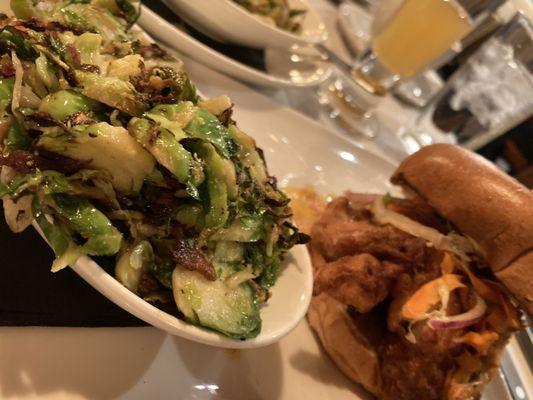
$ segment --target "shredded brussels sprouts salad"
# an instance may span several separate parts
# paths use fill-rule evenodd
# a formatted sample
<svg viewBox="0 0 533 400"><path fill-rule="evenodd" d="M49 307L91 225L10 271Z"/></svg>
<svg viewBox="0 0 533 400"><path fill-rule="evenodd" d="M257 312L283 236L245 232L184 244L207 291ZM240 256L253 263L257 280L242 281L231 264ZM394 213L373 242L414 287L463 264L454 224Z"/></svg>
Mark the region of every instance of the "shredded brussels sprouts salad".
<svg viewBox="0 0 533 400"><path fill-rule="evenodd" d="M81 255L116 257L114 276L125 286L150 303L189 322L237 339L253 338L261 329L260 306L266 302L280 272L282 255L293 246L308 240L291 222L289 199L277 188L275 178L268 174L261 150L257 148L253 139L239 129L231 117L233 105L227 96L202 100L178 62L132 27L138 16L138 4L125 0L11 0L11 6L16 17L0 16L0 163L2 167L0 189L7 222L14 232L21 232L35 220L57 256L51 270L57 271L76 262Z"/></svg>
<svg viewBox="0 0 533 400"><path fill-rule="evenodd" d="M288 31L294 33L301 33L302 29L302 20L307 11L303 9L295 9L290 7L287 0L233 0L233 1L259 17L267 23Z"/></svg>

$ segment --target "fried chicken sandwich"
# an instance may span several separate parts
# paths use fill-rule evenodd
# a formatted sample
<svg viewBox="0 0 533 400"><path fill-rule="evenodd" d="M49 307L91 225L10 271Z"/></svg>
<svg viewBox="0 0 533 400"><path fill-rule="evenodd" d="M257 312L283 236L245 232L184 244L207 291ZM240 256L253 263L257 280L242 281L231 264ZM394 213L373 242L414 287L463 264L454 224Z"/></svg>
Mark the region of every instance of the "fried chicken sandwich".
<svg viewBox="0 0 533 400"><path fill-rule="evenodd" d="M315 273L314 296L308 315L309 322L332 359L348 377L358 382L379 399L396 400L460 400L479 399L483 387L490 379L499 363L502 351L513 332L521 328L518 308L532 314L533 307L533 193L481 157L459 147L448 145L432 145L405 159L390 180L404 189L404 199L390 196L347 193L330 201L312 226L310 247Z"/></svg>

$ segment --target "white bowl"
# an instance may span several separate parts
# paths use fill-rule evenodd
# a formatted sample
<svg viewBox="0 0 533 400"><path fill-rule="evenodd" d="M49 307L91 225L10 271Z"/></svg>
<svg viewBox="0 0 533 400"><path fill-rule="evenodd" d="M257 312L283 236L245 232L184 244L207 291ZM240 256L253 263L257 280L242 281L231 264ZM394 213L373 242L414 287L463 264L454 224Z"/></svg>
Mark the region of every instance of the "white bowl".
<svg viewBox="0 0 533 400"><path fill-rule="evenodd" d="M242 349L263 347L278 341L292 331L304 317L311 301L313 285L313 275L311 262L306 246L300 245L290 250L285 256L282 266L282 270L276 283L271 289L272 296L260 311L262 322L262 328L257 337L241 341L229 338L209 330L193 325L182 320L157 308L130 291L89 257L84 256L79 259L72 268L77 274L107 298L122 308L149 324L165 331L170 334L208 345L224 348ZM152 38L136 25L132 30L142 41L153 42ZM32 224L42 237L46 240L36 221Z"/></svg>
<svg viewBox="0 0 533 400"><path fill-rule="evenodd" d="M276 284L271 290L272 296L261 310L261 316L263 324L260 334L255 338L242 341L231 339L211 331L190 324L172 315L160 310L130 291L89 257L84 256L71 268L93 287L114 303L144 321L171 334L200 343L225 348L253 348L262 347L278 341L292 331L304 317L310 302L312 294L312 271L311 262L305 246L297 246L289 252L283 265L284 268Z"/></svg>
<svg viewBox="0 0 533 400"><path fill-rule="evenodd" d="M230 0L162 0L181 17L197 29L222 42L232 43L254 48L289 48L295 44L303 45L320 43L327 39L327 30L320 16L310 5L307 0L289 0L291 7L298 9L307 9L302 25L302 32L298 34L292 33L267 23L237 4Z"/></svg>
<svg viewBox="0 0 533 400"><path fill-rule="evenodd" d="M215 50L201 42L150 9L144 4L138 24L151 35L175 50L180 52L213 69L217 70L235 78L256 85L278 88L311 87L318 86L331 76L332 70L331 65L316 57L305 59L298 57L295 61L290 59L290 55L295 54L287 50L274 48L265 50L265 60L267 64L267 71L263 71L244 64ZM286 53L286 59L283 63L285 70L272 72L268 67L272 55L276 55L282 52Z"/></svg>
<svg viewBox="0 0 533 400"><path fill-rule="evenodd" d="M272 295L265 306L261 308L262 329L257 337L245 340L237 340L226 337L218 333L193 325L159 309L144 300L129 290L88 256L81 257L71 268L82 278L103 295L121 308L147 323L168 333L177 336L196 342L222 348L242 349L263 347L278 341L295 329L304 317L307 311L312 297L313 281L312 264L306 246L298 245L285 254L280 275L277 282L271 289ZM42 237L47 240L35 220L32 225Z"/></svg>

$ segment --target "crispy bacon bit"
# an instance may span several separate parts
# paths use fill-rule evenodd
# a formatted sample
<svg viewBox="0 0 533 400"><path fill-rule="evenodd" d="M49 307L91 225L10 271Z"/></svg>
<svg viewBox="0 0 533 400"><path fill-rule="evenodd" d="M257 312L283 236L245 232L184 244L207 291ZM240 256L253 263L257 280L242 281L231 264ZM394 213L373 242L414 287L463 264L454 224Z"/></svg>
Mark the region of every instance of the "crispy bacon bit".
<svg viewBox="0 0 533 400"><path fill-rule="evenodd" d="M48 113L44 112L36 112L25 117L27 121L32 122L36 124L38 128L43 127L50 127L57 126L68 132L69 128L63 121L55 119L53 116Z"/></svg>
<svg viewBox="0 0 533 400"><path fill-rule="evenodd" d="M142 96L143 101L144 101L151 104L170 104L175 103L175 101L174 97L168 95L154 94L149 94L143 93Z"/></svg>
<svg viewBox="0 0 533 400"><path fill-rule="evenodd" d="M77 160L41 149L36 152L38 167L42 170L51 169L62 173L66 175L70 175L77 172L81 169L86 168L91 160Z"/></svg>
<svg viewBox="0 0 533 400"><path fill-rule="evenodd" d="M15 75L15 69L10 58L8 57L2 57L0 60L0 73L1 73L3 77L10 77Z"/></svg>
<svg viewBox="0 0 533 400"><path fill-rule="evenodd" d="M76 78L75 71L72 69L65 70L63 70L63 76L70 86L74 87L78 86L78 83Z"/></svg>
<svg viewBox="0 0 533 400"><path fill-rule="evenodd" d="M46 22L39 20L35 18L30 18L32 19L17 21L17 25L39 32L50 31L54 31L61 32L70 31L78 35L80 35L88 30L77 25L71 24L61 23L56 21Z"/></svg>
<svg viewBox="0 0 533 400"><path fill-rule="evenodd" d="M232 121L233 110L233 106L225 110L219 115L217 117L221 124L222 124L227 127Z"/></svg>
<svg viewBox="0 0 533 400"><path fill-rule="evenodd" d="M137 53L141 55L144 59L147 59L163 57L167 54L166 51L161 48L161 47L154 43L151 43L153 44L141 46L137 51Z"/></svg>
<svg viewBox="0 0 533 400"><path fill-rule="evenodd" d="M86 32L96 33L95 29L88 27L84 27L74 24L61 23L56 21L46 23L46 29L48 30L64 32L65 31L70 31L75 34L80 35Z"/></svg>
<svg viewBox="0 0 533 400"><path fill-rule="evenodd" d="M81 66L81 56L79 52L75 46L71 44L67 44L65 47L68 55L75 67L77 67Z"/></svg>
<svg viewBox="0 0 533 400"><path fill-rule="evenodd" d="M140 209L145 215L147 222L157 225L163 224L174 211L176 206L176 198L174 195L175 190L163 190L162 188L156 189L155 188L146 184L142 192L142 199L136 201L136 203Z"/></svg>
<svg viewBox="0 0 533 400"><path fill-rule="evenodd" d="M46 28L45 24L41 21L34 18L29 18L31 19L17 21L17 25L20 26L36 31L41 32L46 30Z"/></svg>
<svg viewBox="0 0 533 400"><path fill-rule="evenodd" d="M37 169L44 170L54 170L69 175L74 173L87 166L87 162L76 160L63 156L42 150L31 152L20 150L15 150L6 155L0 155L0 165L5 165L10 167L22 174L27 174Z"/></svg>
<svg viewBox="0 0 533 400"><path fill-rule="evenodd" d="M15 150L6 155L0 155L0 165L8 166L20 173L26 174L36 169L36 163L35 156L27 151Z"/></svg>
<svg viewBox="0 0 533 400"><path fill-rule="evenodd" d="M36 123L38 127L50 127L57 126L58 122L53 116L48 113L44 112L36 112L27 116L26 115L26 120Z"/></svg>
<svg viewBox="0 0 533 400"><path fill-rule="evenodd" d="M159 284L157 280L149 273L142 273L141 277L139 282L138 291L141 296L149 294L154 292L158 290L159 288Z"/></svg>
<svg viewBox="0 0 533 400"><path fill-rule="evenodd" d="M91 124L95 122L94 120L82 112L78 112L73 114L68 117L68 123L72 126L80 125L85 124Z"/></svg>
<svg viewBox="0 0 533 400"><path fill-rule="evenodd" d="M80 69L81 70L86 72L97 73L99 74L100 72L100 67L96 65L90 64L81 64Z"/></svg>
<svg viewBox="0 0 533 400"><path fill-rule="evenodd" d="M188 245L186 241L182 240L178 240L176 246L171 255L173 261L174 261L181 266L191 271L195 271L200 273L207 279L212 281L216 280L216 274L212 264L198 247Z"/></svg>

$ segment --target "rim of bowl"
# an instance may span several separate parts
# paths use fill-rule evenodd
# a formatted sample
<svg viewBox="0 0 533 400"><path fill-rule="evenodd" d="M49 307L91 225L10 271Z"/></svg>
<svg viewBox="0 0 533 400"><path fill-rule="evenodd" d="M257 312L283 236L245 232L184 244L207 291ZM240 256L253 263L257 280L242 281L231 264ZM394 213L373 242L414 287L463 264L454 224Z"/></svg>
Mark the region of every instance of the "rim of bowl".
<svg viewBox="0 0 533 400"><path fill-rule="evenodd" d="M312 88L321 84L331 77L333 71L333 67L328 68L321 78L309 83L300 83L292 81L288 78L272 75L267 72L262 71L249 66L248 65L217 51L193 37L187 33L182 31L146 6L142 6L142 10L144 15L154 19L158 24L162 24L167 29L172 30L173 34L178 35L187 41L194 42L194 46L198 46L203 51L208 52L210 56L223 62L240 71L254 76L254 80L241 77L237 79L259 85L277 88ZM158 41L163 44L166 49L174 53L180 51L177 46L175 47L166 40L162 39ZM183 51L183 54L192 59L198 59L190 53ZM221 72L225 74L230 75L228 72ZM210 68L215 69L213 66L207 66ZM143 30L146 30L143 25Z"/></svg>
<svg viewBox="0 0 533 400"><path fill-rule="evenodd" d="M306 4L308 10L314 13L318 17L319 23L323 25L324 27L322 34L307 36L295 34L281 28L276 25L272 26L256 16L251 12L240 6L231 0L225 0L233 9L238 11L241 15L245 15L247 18L251 18L259 24L264 27L276 32L277 33L284 36L288 39L298 42L304 42L310 44L315 44L324 42L328 38L329 34L326 28L323 20L319 13L305 0L301 0Z"/></svg>
<svg viewBox="0 0 533 400"><path fill-rule="evenodd" d="M313 278L312 266L309 253L305 245L301 245L290 250L299 252L298 258L302 260L301 266L307 271L302 282L304 289L302 303L294 319L282 329L278 329L271 334L261 337L261 333L255 338L244 340L233 339L213 331L189 323L152 305L122 285L115 277L105 270L94 260L88 256L82 256L71 268L78 275L104 296L127 312L133 315L152 326L162 330L172 335L203 344L221 348L238 349L247 349L264 347L277 342L294 330L305 316L312 298ZM37 223L33 220L32 225L46 243L48 242Z"/></svg>

